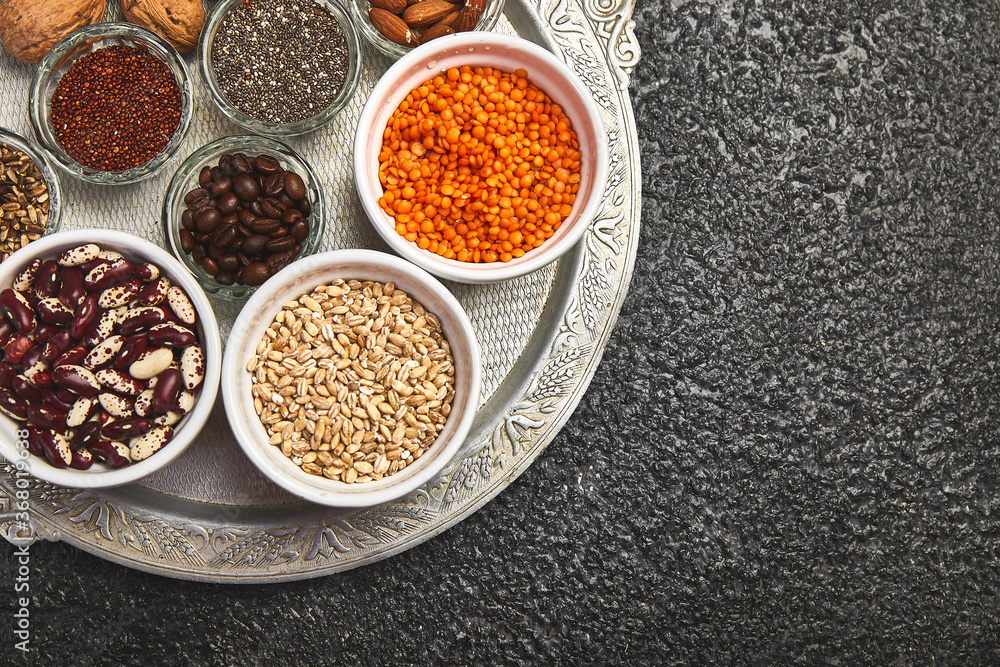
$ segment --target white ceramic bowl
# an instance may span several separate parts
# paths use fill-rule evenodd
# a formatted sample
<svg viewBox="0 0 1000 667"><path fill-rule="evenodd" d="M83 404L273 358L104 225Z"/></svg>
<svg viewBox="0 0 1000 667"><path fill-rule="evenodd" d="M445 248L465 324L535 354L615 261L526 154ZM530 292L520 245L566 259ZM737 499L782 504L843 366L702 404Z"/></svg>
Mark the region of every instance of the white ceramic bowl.
<svg viewBox="0 0 1000 667"><path fill-rule="evenodd" d="M397 499L431 482L456 455L468 434L479 403L481 372L479 347L467 316L454 296L439 282L419 268L392 255L368 250L338 250L306 257L290 265L263 284L244 306L228 337L223 364L222 392L227 416L234 435L247 456L271 480L291 493L318 504L341 507L364 507ZM391 282L440 318L444 333L451 346L455 369L455 397L445 427L423 456L393 475L361 484L349 484L304 472L271 443L253 405L251 374L245 369L265 331L283 304L337 278Z"/></svg>
<svg viewBox="0 0 1000 667"><path fill-rule="evenodd" d="M220 333L214 311L199 284L183 266L165 250L145 240L126 233L109 230L79 229L45 236L18 251L0 265L0 290L11 287L17 274L34 258L54 258L62 251L88 243L96 243L103 249L118 251L130 259L154 263L176 285L182 286L197 311L199 339L206 357L205 378L193 410L174 426L175 435L163 448L148 458L116 469L97 461L88 469L54 468L44 458L32 455L17 444L18 423L0 412L0 456L20 466L25 466L28 472L36 478L62 486L81 488L107 488L132 483L162 468L178 457L193 441L205 424L213 408L218 391L222 354Z"/></svg>
<svg viewBox="0 0 1000 667"><path fill-rule="evenodd" d="M599 109L585 85L564 63L548 51L521 38L486 32L467 32L439 38L414 49L399 59L379 80L372 91L359 119L358 127L368 130L356 132L354 148L354 172L357 189L365 211L377 231L395 252L437 276L466 283L483 283L511 279L534 271L556 260L580 240L601 207L608 173L608 144ZM580 185L572 211L553 236L540 246L509 262L473 263L443 258L408 241L396 232L393 219L379 207L378 200L383 194L378 172L378 158L387 121L411 91L425 81L450 68L464 65L490 66L509 73L523 67L528 73L528 79L562 107L576 131L583 160Z"/></svg>

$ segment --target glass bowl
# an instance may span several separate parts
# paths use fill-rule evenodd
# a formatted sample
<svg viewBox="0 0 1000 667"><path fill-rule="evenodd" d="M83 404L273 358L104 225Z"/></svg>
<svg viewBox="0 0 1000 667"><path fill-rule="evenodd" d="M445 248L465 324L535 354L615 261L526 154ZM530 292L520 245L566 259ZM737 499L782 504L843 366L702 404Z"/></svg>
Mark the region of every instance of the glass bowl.
<svg viewBox="0 0 1000 667"><path fill-rule="evenodd" d="M60 182L58 174L49 156L25 138L7 129L0 127L0 142L26 155L39 171L47 189L47 199L49 207L47 220L43 226L40 236L48 235L59 231L61 225L62 209L62 195ZM0 204L7 202L7 196L0 190ZM2 254L7 254L8 250L3 250ZM4 238L3 245L7 244ZM5 170L8 165L4 164Z"/></svg>
<svg viewBox="0 0 1000 667"><path fill-rule="evenodd" d="M467 32L436 39L413 50L391 66L373 88L359 118L358 127L373 130L356 134L353 157L355 183L364 210L378 233L396 253L441 278L468 283L489 283L519 277L554 262L580 240L592 224L602 206L609 168L608 138L601 117L601 112L588 89L564 62L542 47L517 37L485 32ZM382 150L383 132L388 120L413 89L442 72L465 65L491 67L509 73L521 68L527 71L527 79L561 107L576 133L580 156L579 186L571 211L551 236L538 246L511 260L477 263L445 258L406 239L397 232L395 220L379 207L379 198L383 196L379 159Z"/></svg>
<svg viewBox="0 0 1000 667"><path fill-rule="evenodd" d="M336 97L328 106L312 116L301 120L285 123L268 122L251 116L235 106L222 90L215 73L213 51L216 37L223 21L231 10L238 5L241 12L246 0L226 0L214 6L202 30L199 45L199 62L202 79L215 105L232 122L254 134L280 138L300 135L316 131L330 122L347 104L356 90L360 76L360 41L354 25L346 10L335 0L314 0L332 14L342 30L347 45L347 66L344 83Z"/></svg>
<svg viewBox="0 0 1000 667"><path fill-rule="evenodd" d="M365 507L397 499L424 487L429 489L457 455L468 436L479 405L481 378L481 356L477 340L465 310L443 284L417 266L390 254L368 250L339 250L321 253L292 264L266 283L244 306L230 331L224 355L222 390L226 414L235 437L246 455L267 477L287 491L314 503L339 507ZM454 396L442 430L422 454L414 454L412 463L391 475L361 483L351 484L304 471L270 440L256 409L248 363L256 356L259 343L283 305L310 293L317 286L329 284L336 279L392 283L437 318L450 347L454 370ZM361 378L361 393L384 391L390 406L397 400L425 409L428 405L406 400L396 387L381 389ZM378 364L395 364L412 359L406 352L392 352L386 343L383 357L369 356L363 361L371 370ZM415 418L404 406L403 413L384 414L380 426L392 432L390 417L397 427ZM399 447L398 440L387 438L379 443L386 447L386 459L394 458L390 447ZM348 353L346 346L327 362L344 359ZM373 328L369 343L385 333ZM325 447L339 455L334 446L344 447L344 441ZM353 452L354 442L348 444L347 451ZM337 376L353 372L350 367ZM332 349L322 342L318 348ZM354 397L347 395L345 406ZM307 425L308 433L316 433Z"/></svg>
<svg viewBox="0 0 1000 667"><path fill-rule="evenodd" d="M49 235L21 249L0 265L0 290L12 287L23 268L36 259L55 259L61 252L87 244L96 243L104 250L116 251L132 262L148 262L156 265L172 284L181 287L188 296L195 311L199 339L204 355L204 379L193 407L174 426L174 437L158 451L145 459L133 462L120 468L113 468L97 460L86 470L54 467L43 457L30 454L25 446L23 424L0 412L0 456L39 479L58 485L80 489L108 488L133 483L170 464L192 444L212 413L219 387L222 355L222 344L216 316L210 303L196 281L162 248L132 234L111 230L78 229Z"/></svg>
<svg viewBox="0 0 1000 667"><path fill-rule="evenodd" d="M155 175L176 152L187 134L193 112L193 95L191 79L186 65L174 48L160 36L130 23L108 22L85 27L72 33L56 44L42 60L32 80L29 91L29 114L32 127L37 141L52 157L58 166L74 177L97 184L118 185L137 182ZM51 123L51 99L61 79L77 59L100 49L118 45L142 48L166 64L178 84L181 96L181 113L178 125L165 147L154 157L144 164L121 171L104 171L83 165L69 155L57 139Z"/></svg>
<svg viewBox="0 0 1000 667"><path fill-rule="evenodd" d="M244 284L221 285L183 250L181 242L182 216L186 206L185 197L190 191L199 187L199 176L203 167L216 167L224 154L242 153L252 158L262 154L274 157L286 171L293 171L302 178L311 210L309 217L310 228L299 255L292 262L314 253L324 238L327 222L325 198L317 175L305 159L288 146L274 139L250 135L237 135L219 139L202 147L189 156L174 173L163 200L161 223L166 244L175 257L185 266L209 295L229 301L244 301L258 288Z"/></svg>
<svg viewBox="0 0 1000 667"><path fill-rule="evenodd" d="M415 47L408 47L391 40L376 29L369 18L369 11L371 7L369 0L348 0L351 12L360 30L365 37L377 50L393 59L397 59L411 51ZM504 0L487 0L486 5L473 30L478 31L490 31L494 29L504 9ZM408 1L407 5L414 4Z"/></svg>

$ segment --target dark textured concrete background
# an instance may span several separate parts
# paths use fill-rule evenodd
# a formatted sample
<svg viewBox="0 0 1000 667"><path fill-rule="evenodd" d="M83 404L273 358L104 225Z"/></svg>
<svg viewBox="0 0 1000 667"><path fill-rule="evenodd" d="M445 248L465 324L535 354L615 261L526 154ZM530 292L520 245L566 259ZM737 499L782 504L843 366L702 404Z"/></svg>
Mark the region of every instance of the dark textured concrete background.
<svg viewBox="0 0 1000 667"><path fill-rule="evenodd" d="M656 2L635 8L636 32L643 52L631 85L643 159L643 223L634 279L614 335L586 397L556 441L516 483L472 517L428 543L372 566L318 580L256 587L212 586L173 581L112 565L60 543L32 547L32 656L38 663L423 664L997 664L1000 594L998 499L998 241L1000 11L996 2ZM5 656L14 654L10 632L0 637ZM10 582L12 548L0 552Z"/></svg>

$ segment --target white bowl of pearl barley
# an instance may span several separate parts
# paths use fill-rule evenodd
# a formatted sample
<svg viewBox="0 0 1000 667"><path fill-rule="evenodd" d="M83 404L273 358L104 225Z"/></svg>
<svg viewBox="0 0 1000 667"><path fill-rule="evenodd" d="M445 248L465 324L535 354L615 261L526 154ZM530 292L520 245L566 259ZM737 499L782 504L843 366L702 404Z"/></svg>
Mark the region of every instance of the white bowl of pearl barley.
<svg viewBox="0 0 1000 667"><path fill-rule="evenodd" d="M269 479L287 491L313 503L338 507L364 507L392 501L431 485L461 449L479 406L481 375L480 349L467 314L447 288L424 270L397 257L369 250L337 250L304 258L285 268L250 298L232 327L223 361L222 392L231 429L246 455Z"/></svg>

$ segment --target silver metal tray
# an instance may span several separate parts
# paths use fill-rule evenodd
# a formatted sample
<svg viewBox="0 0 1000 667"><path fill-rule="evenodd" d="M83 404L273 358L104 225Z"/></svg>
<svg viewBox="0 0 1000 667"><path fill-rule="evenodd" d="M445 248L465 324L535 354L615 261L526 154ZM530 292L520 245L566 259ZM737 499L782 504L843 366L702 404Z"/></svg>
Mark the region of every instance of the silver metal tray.
<svg viewBox="0 0 1000 667"><path fill-rule="evenodd" d="M362 510L342 511L309 504L289 495L265 479L242 454L229 429L220 398L201 438L177 461L140 484L105 490L69 489L23 478L19 489L10 463L0 464L0 533L15 545L40 539L62 540L108 560L166 576L218 582L266 582L321 576L385 558L438 534L481 507L522 473L550 442L578 404L596 368L624 298L635 258L639 230L640 170L635 124L628 95L628 75L640 56L631 25L632 0L508 0L498 30L521 35L558 53L592 89L610 136L611 162L604 207L582 242L556 264L527 277L495 285L448 285L469 313L484 355L483 399L473 428L459 455L438 479L402 500ZM91 186L65 178L65 228L120 229L163 245L158 213L168 180L183 158L208 141L239 132L210 103L196 75L197 109L186 144L160 174L145 183L121 187ZM328 129L287 142L310 161L324 182L333 217L321 250L344 248L386 249L366 219L354 189L349 155L357 120L368 92L391 62L365 44L363 74L356 97ZM0 58L0 124L28 137L27 91L34 69L1 53ZM215 301L224 338L240 307ZM18 503L27 503L30 525L19 522ZM106 18L118 19L116 2Z"/></svg>

